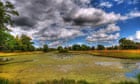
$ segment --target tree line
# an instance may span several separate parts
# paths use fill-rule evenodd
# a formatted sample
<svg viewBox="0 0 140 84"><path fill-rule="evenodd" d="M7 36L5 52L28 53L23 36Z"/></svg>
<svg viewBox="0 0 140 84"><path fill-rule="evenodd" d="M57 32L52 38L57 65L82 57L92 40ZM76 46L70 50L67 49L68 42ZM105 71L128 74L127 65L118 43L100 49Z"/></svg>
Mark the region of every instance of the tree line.
<svg viewBox="0 0 140 84"><path fill-rule="evenodd" d="M64 51L65 52L69 50L76 51L92 50L125 50L136 49L140 49L140 43L138 42L133 41L126 38L121 38L119 41L119 45L107 47L103 46L105 45L99 44L98 43L97 47L93 46L89 46L84 44L81 45L77 44L71 45L73 46L65 47L59 46L57 49L58 51L63 52Z"/></svg>
<svg viewBox="0 0 140 84"><path fill-rule="evenodd" d="M24 34L19 37L20 36L17 36L15 37L8 33L9 32L0 31L0 40L1 38L0 43L0 51L11 51L9 52L18 51L34 51L35 49L34 45L33 47L33 43L31 39L31 38L25 35Z"/></svg>
<svg viewBox="0 0 140 84"><path fill-rule="evenodd" d="M136 42L133 41L125 38L120 39L119 41L119 45L114 46L106 47L105 46L100 44L98 45L96 46L98 47L93 46L89 46L84 44L80 45L79 44L75 44L71 46L67 47L58 46L57 48L52 48L48 47L48 45L46 44L42 46L44 47L36 48L35 48L33 44L35 43L31 41L33 40L28 36L23 34L21 36L17 36L15 37L11 35L11 34L6 31L0 31L0 51L12 51L10 52L15 51L42 51L47 52L57 50L60 52L67 52L68 50L77 51L95 50L121 50L136 49L140 49L140 43Z"/></svg>

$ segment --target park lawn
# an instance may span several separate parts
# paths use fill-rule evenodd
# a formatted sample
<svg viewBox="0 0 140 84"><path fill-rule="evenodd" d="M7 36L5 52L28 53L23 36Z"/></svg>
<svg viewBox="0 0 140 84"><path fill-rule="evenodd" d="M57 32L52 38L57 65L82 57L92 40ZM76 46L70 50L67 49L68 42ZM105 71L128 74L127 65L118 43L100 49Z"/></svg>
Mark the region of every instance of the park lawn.
<svg viewBox="0 0 140 84"><path fill-rule="evenodd" d="M95 64L97 62L119 62L123 61L121 59L117 59L104 57L101 58L91 55L79 53L64 53L50 52L50 53L30 54L24 55L26 54L22 54L18 56L17 55L13 56L9 56L7 57L12 57L14 60L9 61L8 64L2 65L0 67L0 77L5 78L7 78L13 80L20 80L25 83L27 84L36 83L34 82L49 80L58 79L58 80L62 78L78 80L85 80L89 82L94 82L98 84L108 84L112 82L118 82L126 79L124 75L124 72L128 70L124 69L123 69L117 64L118 65L103 66Z"/></svg>
<svg viewBox="0 0 140 84"><path fill-rule="evenodd" d="M101 56L106 57L111 57L116 58L129 59L140 59L140 50L93 50L91 51L73 51L71 52L84 53L91 54L95 56L100 56L103 57Z"/></svg>

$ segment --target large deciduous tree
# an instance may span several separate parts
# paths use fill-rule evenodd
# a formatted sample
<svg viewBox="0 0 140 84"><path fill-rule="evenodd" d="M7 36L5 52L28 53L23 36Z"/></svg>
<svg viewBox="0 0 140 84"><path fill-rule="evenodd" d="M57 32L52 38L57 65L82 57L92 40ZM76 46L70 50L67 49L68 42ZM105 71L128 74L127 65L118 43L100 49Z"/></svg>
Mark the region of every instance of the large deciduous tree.
<svg viewBox="0 0 140 84"><path fill-rule="evenodd" d="M12 18L11 20L12 15L18 15L18 12L16 11L14 6L9 2L8 1L6 2L5 3L0 0L0 50L5 49L12 49L14 45L14 39L13 41L14 37L11 35L10 35L8 31L6 30L8 30L7 25L12 25L13 23Z"/></svg>
<svg viewBox="0 0 140 84"><path fill-rule="evenodd" d="M104 50L105 49L104 45L98 45L97 48L99 50Z"/></svg>
<svg viewBox="0 0 140 84"><path fill-rule="evenodd" d="M12 50L13 52L15 43L15 38L6 31L1 31L0 29L0 50Z"/></svg>
<svg viewBox="0 0 140 84"><path fill-rule="evenodd" d="M123 38L119 40L120 48L123 49L136 49L137 47L136 43L134 41L124 38Z"/></svg>
<svg viewBox="0 0 140 84"><path fill-rule="evenodd" d="M32 44L34 43L30 40L33 40L31 38L23 34L20 38L21 46L21 50L26 51L33 51L34 50L34 46Z"/></svg>
<svg viewBox="0 0 140 84"><path fill-rule="evenodd" d="M81 50L81 46L77 44L73 44L75 45L72 45L72 50Z"/></svg>

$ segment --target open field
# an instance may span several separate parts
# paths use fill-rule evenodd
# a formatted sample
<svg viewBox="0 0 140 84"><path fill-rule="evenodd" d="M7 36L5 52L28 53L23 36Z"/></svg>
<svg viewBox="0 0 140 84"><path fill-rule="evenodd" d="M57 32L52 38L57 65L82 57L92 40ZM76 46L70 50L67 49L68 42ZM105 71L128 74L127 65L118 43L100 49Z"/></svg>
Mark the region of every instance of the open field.
<svg viewBox="0 0 140 84"><path fill-rule="evenodd" d="M106 57L120 58L125 59L140 59L140 50L96 50L92 51L72 51L75 52L79 53L77 52L81 53L85 53L97 56Z"/></svg>
<svg viewBox="0 0 140 84"><path fill-rule="evenodd" d="M39 52L35 51L37 52L14 52L10 53L0 52L0 57L4 57L13 56L26 55L35 54L39 54L43 52L37 51Z"/></svg>
<svg viewBox="0 0 140 84"><path fill-rule="evenodd" d="M108 84L114 82L118 82L122 80L126 80L129 78L126 78L125 74L130 71L134 69L136 69L140 67L140 65L138 65L140 61L140 60L119 59L116 58L100 57L89 54L79 53L62 53L52 52L48 53L34 52L35 53L21 54L20 53L13 55L7 55L7 53L5 57L4 53L2 54L0 58L11 58L12 60L2 63L1 62L0 69L0 77L13 80L20 80L24 83L29 84L33 84L39 81L52 80L56 79L59 80L62 78L68 79L81 80L85 80L89 82L94 82L98 84Z"/></svg>

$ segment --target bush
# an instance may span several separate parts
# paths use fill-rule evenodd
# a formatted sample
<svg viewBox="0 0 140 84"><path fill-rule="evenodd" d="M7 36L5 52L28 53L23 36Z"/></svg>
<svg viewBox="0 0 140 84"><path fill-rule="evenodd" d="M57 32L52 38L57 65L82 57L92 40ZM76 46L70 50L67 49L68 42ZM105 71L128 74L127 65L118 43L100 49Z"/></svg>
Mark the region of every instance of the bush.
<svg viewBox="0 0 140 84"><path fill-rule="evenodd" d="M60 45L57 49L59 53L68 53L68 49L65 49L61 46Z"/></svg>
<svg viewBox="0 0 140 84"><path fill-rule="evenodd" d="M59 50L59 53L68 53L68 50L66 49L63 49Z"/></svg>

